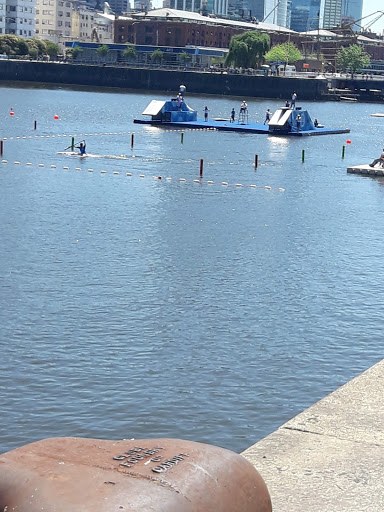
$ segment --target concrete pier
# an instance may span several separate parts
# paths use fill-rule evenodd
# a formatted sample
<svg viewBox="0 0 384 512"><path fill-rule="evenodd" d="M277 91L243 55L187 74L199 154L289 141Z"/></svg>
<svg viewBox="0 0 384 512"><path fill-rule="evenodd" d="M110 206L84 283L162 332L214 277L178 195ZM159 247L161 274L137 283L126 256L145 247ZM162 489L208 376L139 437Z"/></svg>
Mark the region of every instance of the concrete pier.
<svg viewBox="0 0 384 512"><path fill-rule="evenodd" d="M383 360L283 425L277 430L241 454L256 467L265 481L272 499L273 512L380 512L384 510L384 411L383 402L384 364Z"/></svg>
<svg viewBox="0 0 384 512"><path fill-rule="evenodd" d="M369 164L361 164L363 165L352 166L347 168L347 173L364 175L379 176L384 176L384 168L380 166L370 167Z"/></svg>

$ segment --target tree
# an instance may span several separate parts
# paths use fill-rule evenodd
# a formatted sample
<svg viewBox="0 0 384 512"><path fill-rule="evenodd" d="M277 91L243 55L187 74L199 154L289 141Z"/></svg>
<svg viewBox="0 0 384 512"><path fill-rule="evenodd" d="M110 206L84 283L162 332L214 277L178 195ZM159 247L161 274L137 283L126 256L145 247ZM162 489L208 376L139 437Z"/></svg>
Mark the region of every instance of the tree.
<svg viewBox="0 0 384 512"><path fill-rule="evenodd" d="M55 58L59 54L60 50L59 46L55 43L50 41L47 41L46 46L46 52L49 56L50 58L54 57Z"/></svg>
<svg viewBox="0 0 384 512"><path fill-rule="evenodd" d="M257 31L249 31L242 34L232 37L230 42L229 51L225 61L227 65L233 65L236 67L257 68L264 60L265 53L270 49L270 37L266 34L262 34Z"/></svg>
<svg viewBox="0 0 384 512"><path fill-rule="evenodd" d="M9 56L13 55L17 55L19 50L19 42L21 38L16 37L18 36L8 34L6 35L0 36L0 53L5 53Z"/></svg>
<svg viewBox="0 0 384 512"><path fill-rule="evenodd" d="M185 65L187 62L191 60L191 56L187 53L188 52L182 51L180 55L180 61Z"/></svg>
<svg viewBox="0 0 384 512"><path fill-rule="evenodd" d="M345 71L350 70L353 77L353 74L360 71L364 68L370 67L370 56L362 50L364 49L358 45L352 45L346 48L344 47L339 50L336 55L336 60L337 66L341 69Z"/></svg>
<svg viewBox="0 0 384 512"><path fill-rule="evenodd" d="M164 54L165 53L158 49L157 49L153 51L151 55L151 61L155 63L157 62L160 63L162 62Z"/></svg>
<svg viewBox="0 0 384 512"><path fill-rule="evenodd" d="M17 54L20 55L28 55L29 53L29 46L26 40L25 39L21 39L18 41Z"/></svg>
<svg viewBox="0 0 384 512"><path fill-rule="evenodd" d="M28 53L32 58L36 59L39 55L45 55L46 53L46 46L44 42L40 40L34 39L31 39L27 40L29 51L28 49Z"/></svg>
<svg viewBox="0 0 384 512"><path fill-rule="evenodd" d="M110 50L108 45L102 44L104 45L100 45L97 49L96 52L99 57L105 58L108 54Z"/></svg>
<svg viewBox="0 0 384 512"><path fill-rule="evenodd" d="M123 52L123 57L129 61L134 59L136 57L137 53L134 45L130 44L127 44L126 47Z"/></svg>
<svg viewBox="0 0 384 512"><path fill-rule="evenodd" d="M83 52L83 48L79 46L76 46L72 48L67 50L66 55L72 57L73 60L76 60L79 55Z"/></svg>
<svg viewBox="0 0 384 512"><path fill-rule="evenodd" d="M29 49L28 53L30 57L34 60L36 60L38 56L38 49L34 46L30 46Z"/></svg>
<svg viewBox="0 0 384 512"><path fill-rule="evenodd" d="M287 63L292 63L302 58L301 54L299 50L296 45L290 42L281 44L274 46L265 56L266 61L275 61Z"/></svg>

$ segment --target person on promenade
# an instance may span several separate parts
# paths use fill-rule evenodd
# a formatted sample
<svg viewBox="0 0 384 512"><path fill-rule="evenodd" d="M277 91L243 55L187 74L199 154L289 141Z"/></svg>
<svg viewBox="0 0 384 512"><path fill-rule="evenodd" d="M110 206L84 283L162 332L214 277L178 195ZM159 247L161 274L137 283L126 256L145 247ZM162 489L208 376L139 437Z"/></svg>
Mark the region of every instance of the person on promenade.
<svg viewBox="0 0 384 512"><path fill-rule="evenodd" d="M263 124L265 125L266 123L268 124L270 120L271 116L271 114L270 109L267 109L266 114L265 120Z"/></svg>
<svg viewBox="0 0 384 512"><path fill-rule="evenodd" d="M384 147L381 156L373 161L371 164L369 164L370 167L374 167L376 164L381 163L382 167L384 164Z"/></svg>
<svg viewBox="0 0 384 512"><path fill-rule="evenodd" d="M290 105L293 110L295 107L297 96L296 92L295 91L292 95L291 101L291 105Z"/></svg>
<svg viewBox="0 0 384 512"><path fill-rule="evenodd" d="M208 116L209 110L207 106L205 106L203 111L204 113L204 121L207 122L208 122Z"/></svg>
<svg viewBox="0 0 384 512"><path fill-rule="evenodd" d="M232 108L230 119L231 120L229 121L234 123L235 121L235 117L236 111L235 113L235 108Z"/></svg>
<svg viewBox="0 0 384 512"><path fill-rule="evenodd" d="M287 100L285 106L286 107L290 107L290 102L291 101Z"/></svg>

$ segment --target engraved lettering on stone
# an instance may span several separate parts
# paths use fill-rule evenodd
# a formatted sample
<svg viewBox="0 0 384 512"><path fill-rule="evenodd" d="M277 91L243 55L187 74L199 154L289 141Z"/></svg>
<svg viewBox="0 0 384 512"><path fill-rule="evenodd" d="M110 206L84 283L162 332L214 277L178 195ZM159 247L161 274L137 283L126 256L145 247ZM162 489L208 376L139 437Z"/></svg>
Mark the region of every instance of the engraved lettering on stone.
<svg viewBox="0 0 384 512"><path fill-rule="evenodd" d="M136 447L129 450L117 456L113 457L113 460L124 461L120 463L120 466L127 467L131 467L132 465L151 457L161 451L163 448L159 447L147 448L140 447ZM157 461L161 460L161 456Z"/></svg>
<svg viewBox="0 0 384 512"><path fill-rule="evenodd" d="M157 473L161 473L166 471L170 468L182 461L184 461L184 457L189 457L189 455L184 453L180 453L180 454L173 457L164 461L164 462L152 468L152 471Z"/></svg>

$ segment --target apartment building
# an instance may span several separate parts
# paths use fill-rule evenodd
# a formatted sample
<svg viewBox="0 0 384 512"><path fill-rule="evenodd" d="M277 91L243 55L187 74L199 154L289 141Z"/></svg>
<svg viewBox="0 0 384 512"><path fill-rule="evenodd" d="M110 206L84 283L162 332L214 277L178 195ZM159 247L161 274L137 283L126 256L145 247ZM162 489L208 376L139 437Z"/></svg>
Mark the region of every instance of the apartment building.
<svg viewBox="0 0 384 512"><path fill-rule="evenodd" d="M57 0L36 0L36 15L35 36L40 39L46 39L58 43L60 38L71 38L72 34L72 15L73 5L71 1Z"/></svg>
<svg viewBox="0 0 384 512"><path fill-rule="evenodd" d="M0 34L11 34L26 38L33 37L35 29L35 0L0 0Z"/></svg>

